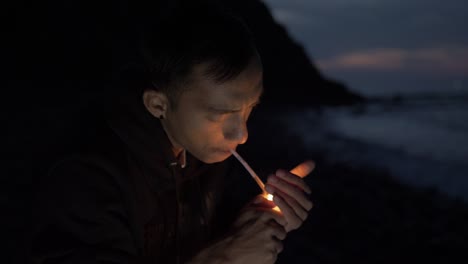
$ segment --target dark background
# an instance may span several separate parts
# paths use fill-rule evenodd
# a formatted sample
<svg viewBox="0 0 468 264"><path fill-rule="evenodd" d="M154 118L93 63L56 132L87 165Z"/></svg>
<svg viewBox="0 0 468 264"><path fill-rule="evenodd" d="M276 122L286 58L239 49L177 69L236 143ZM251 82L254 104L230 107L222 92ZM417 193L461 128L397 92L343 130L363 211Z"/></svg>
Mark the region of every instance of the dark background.
<svg viewBox="0 0 468 264"><path fill-rule="evenodd" d="M254 33L265 70L265 93L262 104L250 121L250 140L240 151L259 174L264 175L279 167L290 168L300 161L311 158L317 162L317 169L307 180L314 191L312 195L315 207L301 230L291 233L285 243L285 250L280 256L279 263L410 263L414 262L448 263L468 256L468 207L464 202L446 197L431 189L418 189L396 182L388 172L341 163L328 163L319 151L313 152L302 146L300 139L274 120L278 114L313 108L320 114L322 107L365 104L367 99L348 91L344 84L325 78L307 56L301 45L292 40L282 26L275 22L268 8L260 1L248 0L228 1L220 1L233 8L243 17ZM134 56L132 39L139 24L178 5L184 1L149 1L138 3L130 1L64 1L17 2L5 11L11 18L12 26L5 34L3 108L2 114L4 139L2 150L5 164L1 180L3 236L6 245L3 263L24 263L27 250L28 222L33 220L29 215L30 194L35 189L34 181L56 157L60 156L69 145L77 144L92 122L95 112L106 97L116 73Z"/></svg>

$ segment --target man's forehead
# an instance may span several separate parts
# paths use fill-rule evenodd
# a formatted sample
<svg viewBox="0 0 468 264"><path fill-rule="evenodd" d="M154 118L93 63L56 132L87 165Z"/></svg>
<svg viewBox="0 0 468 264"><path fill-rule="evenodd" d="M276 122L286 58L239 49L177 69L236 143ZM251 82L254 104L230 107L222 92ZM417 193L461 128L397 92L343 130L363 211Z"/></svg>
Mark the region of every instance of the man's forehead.
<svg viewBox="0 0 468 264"><path fill-rule="evenodd" d="M203 74L196 74L192 80L193 87L197 94L199 99L208 103L227 104L249 104L257 102L263 93L263 81L261 69L250 69L249 72L244 72L237 77L227 81L220 83Z"/></svg>
<svg viewBox="0 0 468 264"><path fill-rule="evenodd" d="M211 92L199 94L204 98L207 103L223 105L230 106L242 106L246 104L252 104L258 102L263 92L263 86L261 81L258 83L249 87L244 87L232 85L220 85L216 87L205 87L206 88L211 88Z"/></svg>
<svg viewBox="0 0 468 264"><path fill-rule="evenodd" d="M221 89L225 88L223 87L228 87L222 91L224 92L236 99L252 99L260 97L263 92L263 80L262 78L258 78L253 80L249 82L234 83L226 83L226 85L220 85Z"/></svg>

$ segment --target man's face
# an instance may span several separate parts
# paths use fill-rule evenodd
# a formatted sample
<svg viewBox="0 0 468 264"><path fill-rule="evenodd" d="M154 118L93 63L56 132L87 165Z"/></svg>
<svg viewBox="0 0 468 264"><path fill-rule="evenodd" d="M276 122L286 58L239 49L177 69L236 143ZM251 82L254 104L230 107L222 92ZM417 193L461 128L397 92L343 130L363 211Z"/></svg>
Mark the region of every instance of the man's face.
<svg viewBox="0 0 468 264"><path fill-rule="evenodd" d="M247 141L248 133L246 124L253 107L257 104L263 89L262 82L262 68L257 62L253 62L237 77L229 81L220 84L207 77L204 72L207 66L203 64L196 66L188 83L187 90L182 93L178 100L177 107L167 109L165 123L165 128L175 148L183 148L200 160L206 163L211 163L223 161L231 155L230 150Z"/></svg>

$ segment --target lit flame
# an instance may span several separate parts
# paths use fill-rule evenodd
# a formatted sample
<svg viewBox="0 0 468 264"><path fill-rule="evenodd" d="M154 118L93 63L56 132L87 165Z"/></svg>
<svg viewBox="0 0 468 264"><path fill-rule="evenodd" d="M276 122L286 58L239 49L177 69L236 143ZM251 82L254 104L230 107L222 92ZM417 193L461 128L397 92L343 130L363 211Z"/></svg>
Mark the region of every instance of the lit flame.
<svg viewBox="0 0 468 264"><path fill-rule="evenodd" d="M273 195L271 194L267 194L265 198L269 201L273 201Z"/></svg>
<svg viewBox="0 0 468 264"><path fill-rule="evenodd" d="M275 197L271 194L264 194L264 198L268 200L269 201L273 201L273 197ZM276 206L272 209L278 212L281 212L280 208L277 206Z"/></svg>

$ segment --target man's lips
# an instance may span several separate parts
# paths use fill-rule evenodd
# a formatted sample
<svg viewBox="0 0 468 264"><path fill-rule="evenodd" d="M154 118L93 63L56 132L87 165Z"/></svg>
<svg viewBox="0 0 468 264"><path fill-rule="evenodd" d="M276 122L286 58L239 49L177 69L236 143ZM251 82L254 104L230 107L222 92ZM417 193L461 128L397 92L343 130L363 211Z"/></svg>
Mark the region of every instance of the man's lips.
<svg viewBox="0 0 468 264"><path fill-rule="evenodd" d="M219 148L215 149L216 152L220 152L224 154L231 154L231 149L234 150L235 150L235 146L234 148Z"/></svg>

